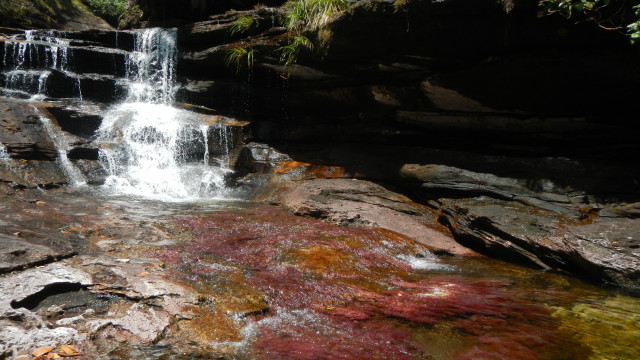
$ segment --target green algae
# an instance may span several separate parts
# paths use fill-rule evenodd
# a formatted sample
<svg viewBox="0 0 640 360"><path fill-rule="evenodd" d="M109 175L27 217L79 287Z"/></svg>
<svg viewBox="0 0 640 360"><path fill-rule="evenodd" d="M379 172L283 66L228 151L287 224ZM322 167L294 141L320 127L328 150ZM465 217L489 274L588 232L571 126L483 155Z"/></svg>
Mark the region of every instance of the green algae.
<svg viewBox="0 0 640 360"><path fill-rule="evenodd" d="M554 307L552 315L561 321L560 330L566 330L573 334L573 338L591 349L593 353L588 360L625 360L640 359L640 312L640 299L619 295L606 298L598 302L580 302L570 308Z"/></svg>

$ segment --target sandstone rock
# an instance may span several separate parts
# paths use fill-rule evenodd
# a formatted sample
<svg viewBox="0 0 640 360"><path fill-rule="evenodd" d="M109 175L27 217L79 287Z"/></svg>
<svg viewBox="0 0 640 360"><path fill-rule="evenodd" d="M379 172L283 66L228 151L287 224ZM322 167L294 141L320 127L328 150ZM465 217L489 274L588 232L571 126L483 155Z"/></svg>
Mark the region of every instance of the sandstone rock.
<svg viewBox="0 0 640 360"><path fill-rule="evenodd" d="M0 234L0 274L36 266L55 261L76 254L72 251L66 252L58 252L41 245L31 244L23 240L19 240L14 236Z"/></svg>
<svg viewBox="0 0 640 360"><path fill-rule="evenodd" d="M585 219L581 221L514 202L485 198L473 198L475 199L441 200L441 220L445 222L458 240L463 244L483 253L518 262L531 264L547 269L561 269L587 276L602 282L634 291L640 291L640 222L636 219L619 218Z"/></svg>
<svg viewBox="0 0 640 360"><path fill-rule="evenodd" d="M293 184L291 189L273 199L295 214L315 217L325 219L343 225L353 225L379 227L397 232L411 238L437 251L459 255L471 255L475 253L459 244L444 231L437 222L435 216L426 208L414 203L405 197L387 190L381 186L368 182L346 179L334 179L330 180L314 180Z"/></svg>
<svg viewBox="0 0 640 360"><path fill-rule="evenodd" d="M208 20L194 23L179 28L179 40L184 47L195 49L204 49L216 46L245 37L254 36L267 31L273 28L281 27L284 16L284 11L280 8L274 8L262 7L254 10L246 11L230 11L224 14L213 16ZM241 17L249 17L253 19L252 26L244 31L232 34L231 30L234 22Z"/></svg>
<svg viewBox="0 0 640 360"><path fill-rule="evenodd" d="M37 269L29 269L18 273L5 276L0 284L0 315L5 313L24 300L28 297L39 293L55 284L76 284L80 286L88 286L94 284L90 275L80 270L75 269L64 263L53 263Z"/></svg>
<svg viewBox="0 0 640 360"><path fill-rule="evenodd" d="M31 188L42 187L47 188L58 187L68 182L66 176L57 162L49 161L40 161L32 160L27 162L15 160L0 160L0 182L7 182L19 187L24 187Z"/></svg>
<svg viewBox="0 0 640 360"><path fill-rule="evenodd" d="M0 315L0 354L15 354L26 349L32 349L53 344L78 344L87 340L86 337L73 328L63 327L50 328L36 316L23 309L19 309L1 313Z"/></svg>
<svg viewBox="0 0 640 360"><path fill-rule="evenodd" d="M104 290L121 293L131 299L140 300L158 299L161 304L163 297L174 297L174 301L184 304L188 302L195 302L195 296L185 288L175 283L170 281L165 277L157 263L127 263L119 262L114 259L98 259L85 257L83 260L83 267L92 273L99 274L101 279L110 279L106 281L97 284Z"/></svg>
<svg viewBox="0 0 640 360"><path fill-rule="evenodd" d="M88 12L84 6L71 0L59 0L51 3L29 2L23 2L15 0L5 0L0 11L0 25L23 28L40 28L68 30L107 29L111 29L111 26L102 19Z"/></svg>
<svg viewBox="0 0 640 360"><path fill-rule="evenodd" d="M577 213L580 206L587 207L588 203L584 202L590 197L583 192L558 186L548 179L520 179L501 177L486 173L478 173L454 167L442 165L425 165L407 164L401 168L400 175L413 183L419 183L420 191L436 194L445 194L464 197L487 196L499 199L516 201L526 204L534 205L543 209L560 213Z"/></svg>
<svg viewBox="0 0 640 360"><path fill-rule="evenodd" d="M252 142L242 147L239 154L236 162L234 168L238 176L243 176L249 173L260 173L258 174L268 173L276 167L280 163L284 161L292 161L291 157L281 152L266 144L254 143Z"/></svg>
<svg viewBox="0 0 640 360"><path fill-rule="evenodd" d="M87 327L94 329L94 333L99 331L103 336L116 338L114 340L125 342L128 344L149 344L158 338L169 325L171 319L170 315L161 310L155 310L144 305L134 304L127 311L123 317L107 319L94 320L87 323Z"/></svg>
<svg viewBox="0 0 640 360"><path fill-rule="evenodd" d="M102 122L102 117L99 113L100 110L87 107L65 106L56 105L52 106L47 106L47 110L55 117L56 121L62 130L77 136L84 138L89 138L94 135L96 131L100 126Z"/></svg>
<svg viewBox="0 0 640 360"><path fill-rule="evenodd" d="M12 158L34 160L54 160L57 156L57 152L55 146L46 132L40 119L41 112L32 105L25 103L20 103L12 101L0 100L0 141L6 148L8 153Z"/></svg>

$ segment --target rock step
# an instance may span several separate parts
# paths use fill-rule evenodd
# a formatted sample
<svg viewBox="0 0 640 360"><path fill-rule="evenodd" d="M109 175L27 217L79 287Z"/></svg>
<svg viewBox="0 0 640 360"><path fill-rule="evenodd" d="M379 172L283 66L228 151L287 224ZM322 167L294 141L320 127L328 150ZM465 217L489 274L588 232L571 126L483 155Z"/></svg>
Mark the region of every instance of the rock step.
<svg viewBox="0 0 640 360"><path fill-rule="evenodd" d="M117 82L117 78L110 75L94 74L86 73L79 75L69 72L64 72L57 70L14 70L0 75L0 88L4 88L7 91L14 91L34 95L41 95L52 98L76 98L81 97L85 100L90 100L104 102L112 102L122 97L126 92L125 87Z"/></svg>
<svg viewBox="0 0 640 360"><path fill-rule="evenodd" d="M221 15L213 16L207 21L198 22L194 24L186 25L178 29L178 39L181 46L185 49L198 51L239 40L243 38L250 37L266 32L272 29L278 29L283 26L284 16L284 11L280 8L266 8L248 11L231 11ZM232 32L234 22L242 17L249 17L253 19L251 26L247 29Z"/></svg>
<svg viewBox="0 0 640 360"><path fill-rule="evenodd" d="M106 48L97 46L76 46L50 43L15 41L1 41L0 46L0 57L4 71L11 70L54 69L79 73L93 73L118 76L122 77L126 75L126 60L127 52L123 50Z"/></svg>

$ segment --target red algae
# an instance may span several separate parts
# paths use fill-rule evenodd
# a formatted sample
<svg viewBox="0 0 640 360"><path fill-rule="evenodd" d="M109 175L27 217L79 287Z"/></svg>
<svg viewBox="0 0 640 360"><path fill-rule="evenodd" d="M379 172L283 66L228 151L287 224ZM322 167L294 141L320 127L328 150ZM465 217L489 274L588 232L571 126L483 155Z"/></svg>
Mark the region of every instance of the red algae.
<svg viewBox="0 0 640 360"><path fill-rule="evenodd" d="M252 333L246 352L250 358L272 359L428 359L430 343L418 340L420 332L445 324L466 341L449 359L546 359L551 354L562 354L567 345L571 344L573 351L564 351L567 356L583 355L583 349L559 331L557 321L551 317L547 308L514 293L512 281L469 278L446 272L427 273L415 270L407 260L423 253L427 250L406 237L385 230L335 226L322 221L293 216L278 207L261 206L249 209L216 213L203 218L186 218L178 221L194 238L179 247L159 251L155 255L174 267L191 280L203 279L216 288L212 292L215 303L232 304L225 296L234 298L233 290L252 295L234 302L259 307L263 295L269 310L245 319ZM225 286L223 279L234 284Z"/></svg>

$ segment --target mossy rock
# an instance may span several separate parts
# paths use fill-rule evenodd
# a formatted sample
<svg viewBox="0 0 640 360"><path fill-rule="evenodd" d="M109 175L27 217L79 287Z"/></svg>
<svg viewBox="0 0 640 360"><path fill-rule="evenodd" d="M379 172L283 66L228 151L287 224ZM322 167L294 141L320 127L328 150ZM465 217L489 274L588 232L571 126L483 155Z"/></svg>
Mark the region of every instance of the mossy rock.
<svg viewBox="0 0 640 360"><path fill-rule="evenodd" d="M610 359L625 360L640 359L640 349L638 345L640 341L640 315L637 311L640 307L640 299L620 295L615 297L607 298L600 302L579 303L568 309L560 307L554 309L553 316L560 319L562 329L575 333L574 338L592 350L592 354L588 360L606 360Z"/></svg>
<svg viewBox="0 0 640 360"><path fill-rule="evenodd" d="M3 0L0 6L0 26L28 29L47 29L70 30L105 29L111 29L112 27L102 19L90 13L86 6L79 0Z"/></svg>

